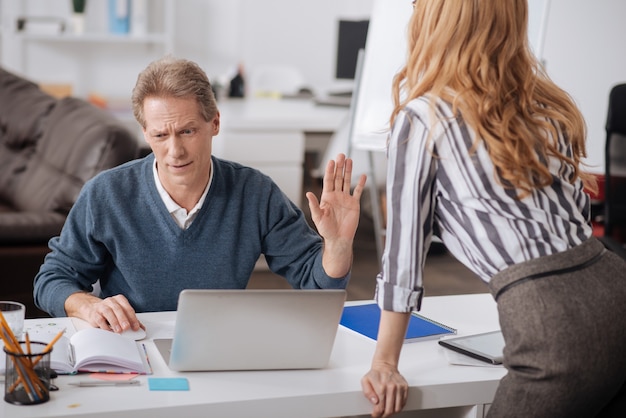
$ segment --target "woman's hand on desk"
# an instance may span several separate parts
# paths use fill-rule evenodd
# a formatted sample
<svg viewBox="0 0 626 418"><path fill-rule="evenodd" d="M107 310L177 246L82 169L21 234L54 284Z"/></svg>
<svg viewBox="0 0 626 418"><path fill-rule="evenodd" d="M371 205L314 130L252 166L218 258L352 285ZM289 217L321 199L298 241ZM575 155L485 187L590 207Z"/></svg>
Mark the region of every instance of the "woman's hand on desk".
<svg viewBox="0 0 626 418"><path fill-rule="evenodd" d="M410 317L410 312L393 312L382 309L376 348L370 371L362 378L361 382L364 395L373 404L372 417L388 417L401 411L406 403L408 395L408 383L399 372L398 367L399 359Z"/></svg>
<svg viewBox="0 0 626 418"><path fill-rule="evenodd" d="M363 377L361 381L363 392L369 401L373 404L372 417L389 417L401 411L406 403L408 392L408 383L400 373L397 368L389 365L377 365L373 364L369 372Z"/></svg>
<svg viewBox="0 0 626 418"><path fill-rule="evenodd" d="M129 330L133 330L146 329L138 319L134 310L124 295L118 295L102 299L91 294L79 292L73 294L68 297L65 303L65 309L68 316L78 317L86 321L92 326L119 333Z"/></svg>

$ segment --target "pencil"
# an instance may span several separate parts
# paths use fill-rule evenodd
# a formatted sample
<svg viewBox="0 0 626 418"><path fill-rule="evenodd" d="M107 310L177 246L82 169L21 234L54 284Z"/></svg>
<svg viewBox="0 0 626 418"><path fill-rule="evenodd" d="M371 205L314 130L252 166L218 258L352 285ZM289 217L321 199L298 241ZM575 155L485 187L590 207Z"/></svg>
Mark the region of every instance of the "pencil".
<svg viewBox="0 0 626 418"><path fill-rule="evenodd" d="M61 337L64 333L66 329L64 328L47 344L42 353L33 361L29 356L28 360L22 357L18 358L13 358L19 377L8 390L11 392L19 385L20 381L24 382L24 387L30 399L33 400L33 390L38 399L42 394L39 387L40 386L45 390L43 384L35 372L34 367ZM3 329L2 336L5 343L13 352L24 355L22 348L12 332L5 319L0 312L0 321ZM28 335L26 335L27 341L27 349L30 355L30 341Z"/></svg>
<svg viewBox="0 0 626 418"><path fill-rule="evenodd" d="M29 336L28 332L26 330L25 335L25 341L27 349L28 358L31 363L32 363L32 358L29 356L33 353L31 353L31 348Z"/></svg>
<svg viewBox="0 0 626 418"><path fill-rule="evenodd" d="M15 346L12 340L13 336L11 330L2 322L2 336L5 343L10 351L6 354L14 353L18 356L11 356L18 378L8 390L8 392L13 392L20 382L24 383L23 387L27 395L31 401L35 400L35 396L40 396L40 391L35 387L33 383L36 376L32 364L22 357L18 355L24 355L19 344ZM38 392L35 394L32 392Z"/></svg>
<svg viewBox="0 0 626 418"><path fill-rule="evenodd" d="M43 352L47 352L50 348L52 348L55 343L61 338L66 331L66 328L63 328L47 345L44 349Z"/></svg>
<svg viewBox="0 0 626 418"><path fill-rule="evenodd" d="M43 357L43 355L47 353L61 337L62 337L66 330L66 328L63 328L46 346L43 350L41 355L38 356L33 363L33 366L37 364Z"/></svg>
<svg viewBox="0 0 626 418"><path fill-rule="evenodd" d="M11 342L10 346L16 348L20 354L24 354L18 341L5 318L5 317L0 310L0 323L2 327L7 331L7 335L5 337L3 332L2 335L2 339L6 342L7 340Z"/></svg>

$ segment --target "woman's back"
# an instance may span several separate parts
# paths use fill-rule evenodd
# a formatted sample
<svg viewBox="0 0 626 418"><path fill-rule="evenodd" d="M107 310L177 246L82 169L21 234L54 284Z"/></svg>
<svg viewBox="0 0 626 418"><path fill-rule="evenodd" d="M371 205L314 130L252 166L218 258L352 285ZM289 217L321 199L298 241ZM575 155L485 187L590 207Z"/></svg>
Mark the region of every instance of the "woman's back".
<svg viewBox="0 0 626 418"><path fill-rule="evenodd" d="M580 179L571 184L569 179L573 169L561 160L553 157L547 165L552 175L552 183L520 199L514 190L506 188L496 179L494 166L483 141L475 142L475 132L464 123L462 116L454 116L451 105L438 100L436 121L431 120L430 100L424 97L412 101L407 107L407 116L412 120L402 119L413 130L407 141L404 156L403 167L418 162L419 158L432 167L424 170L422 175L414 177L422 189L432 182L432 208L436 234L456 257L485 280L509 266L538 257L563 251L578 245L590 237L592 232L589 222L589 198ZM563 153L572 152L561 136L558 142ZM393 132L403 132L402 128ZM429 208L422 206L424 212ZM394 167L399 166L396 160Z"/></svg>

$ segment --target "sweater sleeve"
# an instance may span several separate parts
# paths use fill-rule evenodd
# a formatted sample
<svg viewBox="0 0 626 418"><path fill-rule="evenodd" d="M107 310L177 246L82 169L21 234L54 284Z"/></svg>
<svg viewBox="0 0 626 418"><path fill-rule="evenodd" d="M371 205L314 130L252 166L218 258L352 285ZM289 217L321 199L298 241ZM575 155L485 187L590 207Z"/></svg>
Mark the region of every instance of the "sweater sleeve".
<svg viewBox="0 0 626 418"><path fill-rule="evenodd" d="M262 249L269 267L273 272L286 278L293 288L326 288L333 289L346 287L349 280L349 272L344 278L332 278L325 273L322 264L323 243L321 237L308 224L302 211L281 192L277 186L273 185L270 198L268 200L268 209L269 229L263 240Z"/></svg>
<svg viewBox="0 0 626 418"><path fill-rule="evenodd" d="M97 241L92 239L93 235L94 220L89 206L91 185L87 183L70 212L65 223L60 236L52 238L49 243L51 251L45 258L44 262L34 280L34 299L37 306L54 317L67 316L64 307L65 301L71 294L83 291L92 292L94 283L101 277L106 265L106 252Z"/></svg>

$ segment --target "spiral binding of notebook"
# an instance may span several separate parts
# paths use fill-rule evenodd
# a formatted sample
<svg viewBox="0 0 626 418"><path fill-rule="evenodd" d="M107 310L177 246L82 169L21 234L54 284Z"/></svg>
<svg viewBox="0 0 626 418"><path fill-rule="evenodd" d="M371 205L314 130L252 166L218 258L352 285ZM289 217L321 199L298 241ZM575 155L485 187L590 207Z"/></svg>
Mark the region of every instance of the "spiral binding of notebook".
<svg viewBox="0 0 626 418"><path fill-rule="evenodd" d="M412 312L412 315L424 320L432 323L433 324L448 330L455 335L458 331L454 328L437 321L433 320L430 318L424 316L416 312Z"/></svg>

